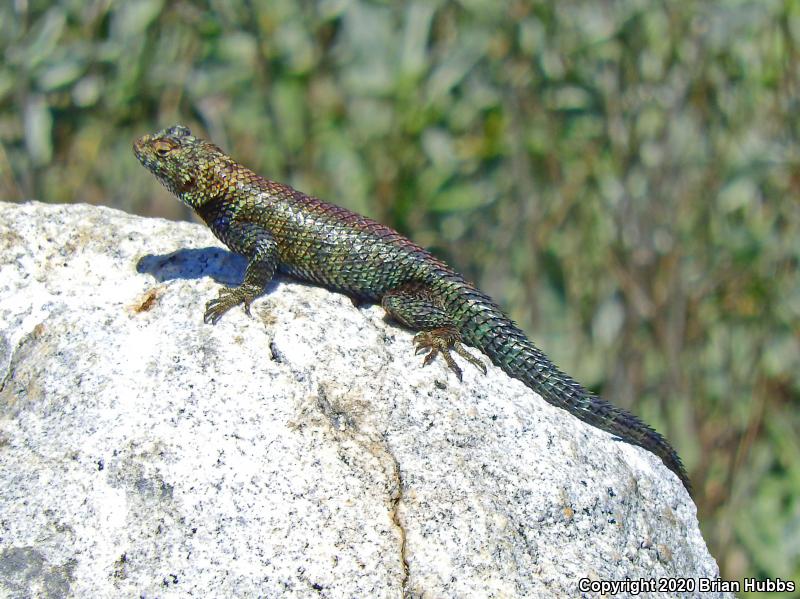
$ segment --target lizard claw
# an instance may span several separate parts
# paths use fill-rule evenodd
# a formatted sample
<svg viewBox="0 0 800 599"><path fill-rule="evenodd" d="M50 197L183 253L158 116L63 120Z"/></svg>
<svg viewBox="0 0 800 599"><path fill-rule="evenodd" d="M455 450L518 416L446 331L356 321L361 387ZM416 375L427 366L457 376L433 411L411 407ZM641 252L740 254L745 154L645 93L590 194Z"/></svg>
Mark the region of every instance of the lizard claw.
<svg viewBox="0 0 800 599"><path fill-rule="evenodd" d="M458 332L451 328L439 328L420 332L413 338L416 345L416 354L428 351L423 361L423 367L428 365L441 353L449 368L454 372L458 379L462 381L462 371L451 355L451 349L486 374L487 370L483 362L468 353L462 346Z"/></svg>
<svg viewBox="0 0 800 599"><path fill-rule="evenodd" d="M224 287L220 289L217 299L211 300L206 304L206 310L204 314L204 322L208 324L216 324L225 313L232 308L240 304L244 304L244 310L247 315L251 317L250 306L254 298L257 296L258 292L254 292L253 288L244 285L234 288Z"/></svg>

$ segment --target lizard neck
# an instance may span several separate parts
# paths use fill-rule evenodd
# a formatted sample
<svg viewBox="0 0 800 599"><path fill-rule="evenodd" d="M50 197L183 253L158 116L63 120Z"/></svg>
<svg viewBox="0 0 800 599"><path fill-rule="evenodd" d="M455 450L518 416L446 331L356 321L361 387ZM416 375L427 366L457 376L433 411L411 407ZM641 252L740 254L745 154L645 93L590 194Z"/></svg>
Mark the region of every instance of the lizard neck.
<svg viewBox="0 0 800 599"><path fill-rule="evenodd" d="M208 164L203 168L197 169L191 182L178 191L178 195L182 202L193 208L205 219L204 213L214 206L231 199L237 191L238 181L236 174L237 166L229 157L223 156Z"/></svg>

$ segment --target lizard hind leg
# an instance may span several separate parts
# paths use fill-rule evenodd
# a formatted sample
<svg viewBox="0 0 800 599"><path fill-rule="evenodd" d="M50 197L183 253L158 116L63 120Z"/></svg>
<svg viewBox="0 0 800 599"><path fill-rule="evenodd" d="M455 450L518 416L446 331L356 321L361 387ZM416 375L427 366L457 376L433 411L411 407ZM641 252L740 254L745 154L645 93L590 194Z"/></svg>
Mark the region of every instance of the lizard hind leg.
<svg viewBox="0 0 800 599"><path fill-rule="evenodd" d="M462 377L462 371L451 355L452 350L486 374L486 366L478 359L466 351L463 346L461 336L453 319L446 311L442 302L429 287L416 283L407 283L384 294L381 303L385 311L399 322L413 330L419 331L414 338L416 353L427 352L423 362L423 366L429 365L440 353L450 369L455 373L460 381Z"/></svg>

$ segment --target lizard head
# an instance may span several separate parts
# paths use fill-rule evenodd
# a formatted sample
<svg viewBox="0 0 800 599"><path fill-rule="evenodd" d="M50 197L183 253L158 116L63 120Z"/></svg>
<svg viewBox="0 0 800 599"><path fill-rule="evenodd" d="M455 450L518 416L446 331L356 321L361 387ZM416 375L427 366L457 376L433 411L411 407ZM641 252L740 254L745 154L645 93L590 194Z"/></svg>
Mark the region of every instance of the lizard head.
<svg viewBox="0 0 800 599"><path fill-rule="evenodd" d="M193 192L196 188L198 177L204 169L214 166L215 162L223 160L227 158L217 146L193 136L187 127L176 125L151 135L145 135L134 141L133 150L138 160L168 189L188 204L192 205Z"/></svg>

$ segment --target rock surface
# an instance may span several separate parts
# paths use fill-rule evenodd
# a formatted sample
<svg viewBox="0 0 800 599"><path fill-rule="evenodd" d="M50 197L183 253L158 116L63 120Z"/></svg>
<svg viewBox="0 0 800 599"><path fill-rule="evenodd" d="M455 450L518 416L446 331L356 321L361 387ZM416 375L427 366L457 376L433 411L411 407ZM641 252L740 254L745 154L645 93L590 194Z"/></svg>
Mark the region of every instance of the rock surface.
<svg viewBox="0 0 800 599"><path fill-rule="evenodd" d="M385 320L379 306L355 307L348 298L311 286L279 279L253 307L252 319L236 308L214 326L202 323L203 307L222 283L237 283L245 262L225 250L203 226L133 216L89 205L0 204L0 596L7 597L519 597L578 596L578 579L610 580L719 576L700 534L694 505L676 478L655 456L577 421L490 365L488 376L468 367L460 384L440 360L424 369L412 350L412 334Z"/></svg>

